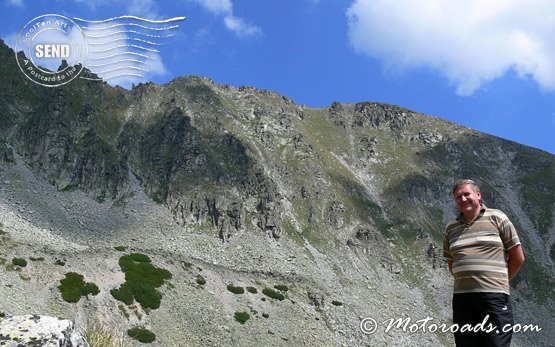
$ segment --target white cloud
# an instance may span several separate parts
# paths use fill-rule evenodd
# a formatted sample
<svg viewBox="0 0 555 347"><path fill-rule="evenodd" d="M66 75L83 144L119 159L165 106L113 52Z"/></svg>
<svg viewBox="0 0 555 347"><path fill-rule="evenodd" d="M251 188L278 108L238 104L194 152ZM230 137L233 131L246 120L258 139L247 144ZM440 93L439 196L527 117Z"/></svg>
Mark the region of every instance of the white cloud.
<svg viewBox="0 0 555 347"><path fill-rule="evenodd" d="M243 19L234 15L232 0L188 0L196 3L214 15L221 16L225 27L233 32L239 37L250 37L262 35L262 30L258 27L248 23ZM151 19L160 18L158 3L154 0L131 0L126 3L126 14L141 16L145 16ZM73 0L74 2L86 4L90 8L95 11L100 7L109 5L114 6L114 0ZM309 0L313 2L319 0ZM120 6L122 4L115 3Z"/></svg>
<svg viewBox="0 0 555 347"><path fill-rule="evenodd" d="M160 17L158 13L158 6L154 0L132 0L127 3L127 15L146 16L150 19L159 19Z"/></svg>
<svg viewBox="0 0 555 347"><path fill-rule="evenodd" d="M430 67L437 70L457 86L457 93L464 95L470 95L482 86L512 69L522 77L531 77L545 90L555 91L555 16L546 15L554 12L555 5L549 0L427 0L355 0L347 12L349 27L349 40L355 50L383 60L388 68L401 69L420 67Z"/></svg>
<svg viewBox="0 0 555 347"><path fill-rule="evenodd" d="M226 15L224 18L224 23L226 27L230 30L234 32L240 37L256 36L261 34L262 32L258 27L250 25L246 23L240 18L236 17L232 15Z"/></svg>
<svg viewBox="0 0 555 347"><path fill-rule="evenodd" d="M76 3L84 4L88 7L93 11L96 11L103 7L109 6L112 7L118 7L125 12L121 14L129 15L133 15L147 17L150 19L155 19L159 18L158 11L158 6L155 0L131 0L124 2L116 2L113 0L72 0Z"/></svg>
<svg viewBox="0 0 555 347"><path fill-rule="evenodd" d="M231 14L233 10L232 9L233 6L230 0L193 0L198 3L211 12L215 13L216 14L221 14L226 15Z"/></svg>
<svg viewBox="0 0 555 347"><path fill-rule="evenodd" d="M87 6L92 10L95 11L100 7L108 5L113 2L109 1L111 0L73 0L74 2L83 4Z"/></svg>
<svg viewBox="0 0 555 347"><path fill-rule="evenodd" d="M24 1L22 0L8 0L7 3L9 5L17 7L23 7L24 5Z"/></svg>
<svg viewBox="0 0 555 347"><path fill-rule="evenodd" d="M223 16L224 24L227 28L235 33L238 37L250 37L262 35L262 30L258 27L247 23L242 19L233 15L233 5L230 0L192 0L194 1L206 9L214 14Z"/></svg>

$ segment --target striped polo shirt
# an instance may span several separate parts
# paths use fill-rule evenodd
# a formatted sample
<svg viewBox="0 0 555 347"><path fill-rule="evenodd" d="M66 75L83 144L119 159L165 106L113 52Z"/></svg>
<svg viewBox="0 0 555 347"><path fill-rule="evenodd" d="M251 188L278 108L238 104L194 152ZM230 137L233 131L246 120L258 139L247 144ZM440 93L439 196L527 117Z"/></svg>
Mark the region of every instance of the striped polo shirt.
<svg viewBox="0 0 555 347"><path fill-rule="evenodd" d="M520 244L516 229L508 218L502 211L488 208L482 204L481 212L477 218L468 225L461 213L456 221L446 227L444 238L443 253L445 258L452 261L452 270L454 277L454 293L485 292L492 292L509 294L509 286L506 253L511 248Z"/></svg>

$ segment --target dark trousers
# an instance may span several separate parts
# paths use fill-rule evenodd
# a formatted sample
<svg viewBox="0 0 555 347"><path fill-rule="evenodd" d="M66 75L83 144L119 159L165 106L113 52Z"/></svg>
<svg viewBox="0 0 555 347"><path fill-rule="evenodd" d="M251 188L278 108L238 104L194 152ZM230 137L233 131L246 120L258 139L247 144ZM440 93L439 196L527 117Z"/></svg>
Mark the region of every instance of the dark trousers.
<svg viewBox="0 0 555 347"><path fill-rule="evenodd" d="M511 342L512 334L511 330L504 332L502 328L509 324L511 328L513 324L513 315L509 295L501 293L464 293L453 295L453 322L458 325L459 329L454 335L457 347L509 347ZM466 330L471 327L474 331L469 331L461 332L461 329ZM486 322L486 316L489 316Z"/></svg>

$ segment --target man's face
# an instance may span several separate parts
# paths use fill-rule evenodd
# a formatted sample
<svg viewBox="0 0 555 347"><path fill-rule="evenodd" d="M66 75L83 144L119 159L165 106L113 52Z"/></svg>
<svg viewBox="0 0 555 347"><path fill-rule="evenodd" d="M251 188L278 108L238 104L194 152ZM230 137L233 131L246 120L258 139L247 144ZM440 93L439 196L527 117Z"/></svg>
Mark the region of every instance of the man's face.
<svg viewBox="0 0 555 347"><path fill-rule="evenodd" d="M454 196L455 202L459 211L464 214L474 213L480 210L480 205L481 195L480 191L475 191L471 185L464 185L455 190Z"/></svg>

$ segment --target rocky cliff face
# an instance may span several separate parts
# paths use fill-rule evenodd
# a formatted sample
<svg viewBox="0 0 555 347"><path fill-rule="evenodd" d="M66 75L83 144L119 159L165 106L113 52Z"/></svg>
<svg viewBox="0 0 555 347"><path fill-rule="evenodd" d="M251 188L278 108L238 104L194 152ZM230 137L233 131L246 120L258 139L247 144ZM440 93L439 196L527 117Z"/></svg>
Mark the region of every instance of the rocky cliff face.
<svg viewBox="0 0 555 347"><path fill-rule="evenodd" d="M381 322L408 316L415 320L433 316L436 322L449 324L451 283L440 253L443 226L455 216L450 190L453 183L464 176L480 181L486 204L504 210L518 227L528 260L512 287L518 323L541 325L544 332L515 335L515 346L543 346L551 340L544 331L555 328L553 299L555 279L555 156L396 106L369 102L353 104L333 103L329 108L307 108L273 92L218 84L198 76L179 78L166 85L142 84L129 91L82 79L58 88L44 88L27 81L17 69L12 51L1 43L0 57L4 63L0 68L0 151L2 239L0 257L6 264L14 257L44 258L18 270L10 265L0 271L2 282L0 310L22 315L27 309L61 315L70 312L98 316L122 328L138 323L150 325L160 346L176 346L185 339L192 345L308 345L312 346L379 345L452 346L450 333L401 331L364 335L359 328L362 318L372 317ZM109 293L123 281L114 247L120 245L153 257L173 273L172 288L165 289L160 309L125 308ZM61 301L56 287L67 267L83 273L100 287L101 293L72 305ZM263 296L262 289L279 283L289 286L285 302ZM232 294L227 285L257 288L256 293ZM234 320L234 313L246 311L253 317L243 325ZM24 292L33 290L39 293L33 300L24 298Z"/></svg>

